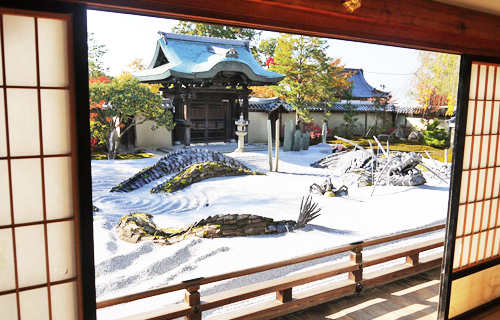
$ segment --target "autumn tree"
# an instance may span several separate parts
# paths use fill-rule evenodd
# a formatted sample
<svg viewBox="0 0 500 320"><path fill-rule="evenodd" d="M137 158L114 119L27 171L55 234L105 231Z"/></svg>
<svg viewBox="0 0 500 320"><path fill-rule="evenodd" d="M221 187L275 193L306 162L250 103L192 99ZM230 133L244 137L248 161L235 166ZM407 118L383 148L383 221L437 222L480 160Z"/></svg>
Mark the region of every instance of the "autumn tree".
<svg viewBox="0 0 500 320"><path fill-rule="evenodd" d="M128 74L123 74L107 82L94 81L89 84L90 96L90 109L94 113L93 120L106 127L100 138L104 141L108 150L108 159L114 159L118 151L120 140L126 132L135 126L149 120L154 123L151 129L155 130L161 127L171 130L174 126L172 113L162 106L162 99L160 95L151 91L147 85L143 84Z"/></svg>
<svg viewBox="0 0 500 320"><path fill-rule="evenodd" d="M415 73L411 90L408 95L415 98L423 105L422 111L423 117L428 120L434 118L439 107L444 106L448 106L446 115L452 115L454 107L456 106L458 88L460 57L457 55L425 51L419 51L420 67Z"/></svg>
<svg viewBox="0 0 500 320"><path fill-rule="evenodd" d="M278 39L276 38L269 38L265 39L262 39L259 44L257 48L259 58L257 59L262 66L264 66L269 67L270 65L275 64L274 57L276 48L278 44Z"/></svg>
<svg viewBox="0 0 500 320"><path fill-rule="evenodd" d="M135 72L146 70L149 66L145 63L143 58L135 58L130 61L130 63L126 65L129 69L132 72L124 71L121 72L125 75L130 75ZM160 94L160 89L163 88L163 85L159 83L155 83L151 84L144 83L144 85L148 86L152 92Z"/></svg>
<svg viewBox="0 0 500 320"><path fill-rule="evenodd" d="M104 67L104 64L101 59L108 50L104 44L99 44L95 38L93 33L87 33L88 57L88 63L89 79L95 79L105 75L109 72L109 68Z"/></svg>
<svg viewBox="0 0 500 320"><path fill-rule="evenodd" d="M286 75L285 79L275 88L276 92L295 108L297 114L296 123L302 121L308 124L312 119L309 114L308 107L322 105L325 111L325 117L328 117L328 108L344 95L346 91L350 90L352 84L348 79L353 75L345 71L340 59L333 59L327 56L326 51L329 47L325 41L315 37L297 36L281 33L277 40L274 58L275 64L269 65L269 70Z"/></svg>
<svg viewBox="0 0 500 320"><path fill-rule="evenodd" d="M373 124L369 129L366 135L368 135L372 128L374 129L374 135L377 135L385 130L387 125L389 114L387 111L387 107L393 103L391 94L387 95L382 93L377 93L370 99L373 103L373 109L375 116L374 128L373 128ZM390 123L391 128L393 123Z"/></svg>

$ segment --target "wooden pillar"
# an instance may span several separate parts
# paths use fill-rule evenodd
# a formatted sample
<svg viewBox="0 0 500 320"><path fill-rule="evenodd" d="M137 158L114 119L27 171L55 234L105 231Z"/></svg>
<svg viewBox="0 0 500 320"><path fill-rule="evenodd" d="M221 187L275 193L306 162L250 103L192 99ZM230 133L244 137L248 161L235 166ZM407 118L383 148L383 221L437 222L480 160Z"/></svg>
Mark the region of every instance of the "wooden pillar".
<svg viewBox="0 0 500 320"><path fill-rule="evenodd" d="M419 253L415 253L417 254L410 255L406 257L406 263L412 266L414 266L418 264L419 262Z"/></svg>
<svg viewBox="0 0 500 320"><path fill-rule="evenodd" d="M245 120L249 121L249 103L248 101L251 90L248 89L248 86L245 85L244 87L243 104L243 116ZM245 139L245 143L248 143L248 139L249 135L248 133L244 138ZM248 125L247 127L247 131L249 131L248 129ZM249 124L250 126L250 121Z"/></svg>
<svg viewBox="0 0 500 320"><path fill-rule="evenodd" d="M190 122L191 104L192 94L183 94L182 96L183 100L183 104L184 126L184 143L185 147L189 147L190 145L191 140L190 129L191 124Z"/></svg>
<svg viewBox="0 0 500 320"><path fill-rule="evenodd" d="M225 120L225 142L229 142L231 138L231 129L233 125L234 127L234 121L232 124L232 100L234 99L225 99L221 101L225 104L226 107Z"/></svg>
<svg viewBox="0 0 500 320"><path fill-rule="evenodd" d="M350 255L350 261L354 264L355 264L359 265L359 269L354 271L349 272L348 275L349 280L356 282L360 282L362 279L362 251L363 247L359 246L351 250Z"/></svg>
<svg viewBox="0 0 500 320"><path fill-rule="evenodd" d="M281 302L284 303L292 301L292 288L288 288L286 289L277 291L276 294L276 299Z"/></svg>
<svg viewBox="0 0 500 320"><path fill-rule="evenodd" d="M185 301L189 306L194 307L194 312L196 313L185 316L185 320L200 320L202 319L202 315L198 308L199 308L200 300L200 294L198 291L200 287L199 284L198 286L194 286L190 287L187 288L185 294Z"/></svg>

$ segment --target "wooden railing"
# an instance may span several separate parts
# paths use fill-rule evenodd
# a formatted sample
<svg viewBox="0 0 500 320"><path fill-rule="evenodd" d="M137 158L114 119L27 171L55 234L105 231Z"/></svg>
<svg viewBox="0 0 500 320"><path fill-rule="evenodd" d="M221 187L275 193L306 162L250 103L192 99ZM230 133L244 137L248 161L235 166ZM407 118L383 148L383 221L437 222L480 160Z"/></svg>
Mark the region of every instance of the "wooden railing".
<svg viewBox="0 0 500 320"><path fill-rule="evenodd" d="M442 224L432 227L428 227L371 240L346 245L317 253L246 269L208 277L194 279L163 287L116 298L97 302L97 308L104 308L175 291L185 290L185 302L155 310L129 316L121 319L135 320L140 319L175 319L183 316L189 320L201 319L202 312L240 301L275 292L277 296L275 300L257 304L217 316L208 319L269 319L324 303L340 297L361 292L366 289L390 282L421 272L433 269L441 265L442 257L441 253L422 258L418 256L422 252L443 246L444 239L440 238L363 257L362 252L365 248L443 229L446 225ZM201 297L199 292L200 286L220 281L253 274L265 271L338 254L350 251L350 261L335 264L246 286L239 288ZM324 279L346 273L348 274L348 280L340 281L317 287L300 293L292 294L293 287ZM406 257L406 263L386 268L373 272L364 274L363 270L367 267Z"/></svg>

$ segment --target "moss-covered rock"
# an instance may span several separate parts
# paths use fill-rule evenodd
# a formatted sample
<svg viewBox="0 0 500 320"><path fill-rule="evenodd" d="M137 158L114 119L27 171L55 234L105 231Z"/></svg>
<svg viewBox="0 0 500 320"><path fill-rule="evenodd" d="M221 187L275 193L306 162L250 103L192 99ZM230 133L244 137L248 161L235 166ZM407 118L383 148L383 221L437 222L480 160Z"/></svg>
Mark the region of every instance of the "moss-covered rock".
<svg viewBox="0 0 500 320"><path fill-rule="evenodd" d="M231 214L211 216L181 228L159 228L153 223L151 215L146 213L130 213L121 218L116 228L119 238L128 242L135 243L142 241L151 241L158 244L165 245L170 245L192 237L214 239L212 238L272 234L292 231L297 228L302 227L292 220L274 221L273 219L260 216L245 214Z"/></svg>
<svg viewBox="0 0 500 320"><path fill-rule="evenodd" d="M207 161L208 162L198 163L193 165L185 169L181 172L164 183L152 189L150 193L171 193L185 188L194 183L211 178L220 177L248 175L264 175L264 174L246 169L231 166L226 164Z"/></svg>
<svg viewBox="0 0 500 320"><path fill-rule="evenodd" d="M166 175L182 171L186 168L195 164L209 161L215 163L223 163L235 168L248 169L242 162L215 151L209 150L189 149L171 152L157 161L153 166L145 168L135 175L119 184L111 189L111 192L129 192L140 188L149 183Z"/></svg>

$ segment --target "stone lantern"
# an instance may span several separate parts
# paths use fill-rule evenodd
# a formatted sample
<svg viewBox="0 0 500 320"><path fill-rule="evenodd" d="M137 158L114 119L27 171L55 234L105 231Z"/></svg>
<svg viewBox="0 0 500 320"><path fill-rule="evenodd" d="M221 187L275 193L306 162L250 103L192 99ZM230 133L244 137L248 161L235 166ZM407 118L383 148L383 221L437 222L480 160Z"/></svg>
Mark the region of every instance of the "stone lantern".
<svg viewBox="0 0 500 320"><path fill-rule="evenodd" d="M241 114L239 120L235 121L235 123L237 127L236 134L238 137L238 148L234 151L237 152L245 152L244 147L244 138L247 134L248 133L246 127L247 127L249 122L243 118L243 114Z"/></svg>

